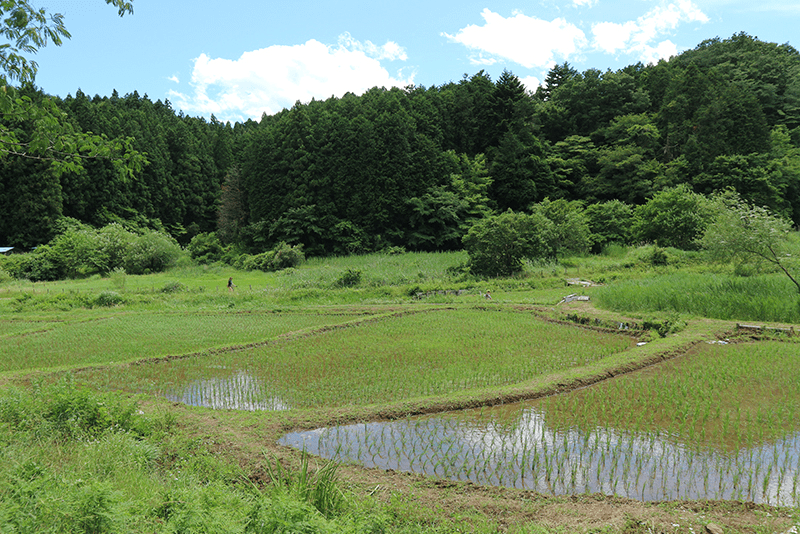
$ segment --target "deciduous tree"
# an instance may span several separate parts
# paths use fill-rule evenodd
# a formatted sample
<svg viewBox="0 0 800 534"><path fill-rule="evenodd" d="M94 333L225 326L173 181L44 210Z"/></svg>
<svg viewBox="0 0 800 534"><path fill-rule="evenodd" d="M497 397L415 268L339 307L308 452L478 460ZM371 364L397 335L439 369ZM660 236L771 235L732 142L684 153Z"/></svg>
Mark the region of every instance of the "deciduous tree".
<svg viewBox="0 0 800 534"><path fill-rule="evenodd" d="M717 198L718 210L715 219L706 229L699 242L703 248L710 252L714 259L726 261L736 259L746 262L764 261L777 267L790 279L800 294L800 281L798 281L797 258L791 254L797 251L790 248L788 239L791 226L789 221L773 214L765 208L748 204L732 191Z"/></svg>

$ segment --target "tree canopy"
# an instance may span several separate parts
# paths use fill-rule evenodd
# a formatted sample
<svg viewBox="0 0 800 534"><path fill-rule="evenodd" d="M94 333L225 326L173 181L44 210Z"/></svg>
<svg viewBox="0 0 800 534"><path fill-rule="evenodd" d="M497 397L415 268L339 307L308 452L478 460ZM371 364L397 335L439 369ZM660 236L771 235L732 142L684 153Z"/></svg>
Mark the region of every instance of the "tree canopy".
<svg viewBox="0 0 800 534"><path fill-rule="evenodd" d="M23 2L1 1L9 44L0 104L0 207L7 216L0 219L0 243L27 248L46 243L59 232L59 221L67 216L99 229L109 224L166 231L185 246L197 235L215 233L223 246L253 254L269 251L282 243L313 255L357 253L399 247L411 250L459 250L472 226L509 209L527 215L556 210L581 213L580 232L588 226L594 249L611 243L641 240L692 248L707 219L693 209L702 205L701 199L732 187L744 201L766 207L795 224L800 223L800 54L790 46L762 42L745 34L708 41L667 61L604 72L592 68L580 73L567 63L553 67L543 86L531 92L508 70L495 80L483 71L435 87L373 88L360 96L351 94L298 104L274 115L235 124L187 116L163 102L136 93L87 96L79 90L60 100L25 82L36 73L24 50L58 42L67 36L61 17L46 15ZM130 3L110 0L121 15L130 11Z"/></svg>

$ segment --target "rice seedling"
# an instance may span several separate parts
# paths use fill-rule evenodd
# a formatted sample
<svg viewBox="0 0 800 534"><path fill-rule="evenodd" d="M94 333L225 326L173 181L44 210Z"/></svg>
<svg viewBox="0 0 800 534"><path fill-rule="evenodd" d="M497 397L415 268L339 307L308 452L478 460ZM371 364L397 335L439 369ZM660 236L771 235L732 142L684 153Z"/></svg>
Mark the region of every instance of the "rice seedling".
<svg viewBox="0 0 800 534"><path fill-rule="evenodd" d="M104 364L201 351L268 340L285 333L313 327L345 322L353 318L336 313L245 313L215 312L187 314L175 312L159 313L126 313L99 315L90 320L67 323L47 323L44 327L20 326L19 334L6 336L4 343L0 344L0 372L44 368L61 368L78 365Z"/></svg>
<svg viewBox="0 0 800 534"><path fill-rule="evenodd" d="M800 420L796 417L800 394L794 386L800 378L800 365L793 345L769 342L723 346L702 345L683 358L571 393L517 405L515 409L484 409L370 425L355 434L350 426L315 431L316 440L303 433L285 435L281 442L295 446L299 439L311 453L343 461L365 462L358 450L371 449L370 465L390 469L407 469L483 484L497 484L558 494L598 491L648 500L685 499L742 499L769 504L796 506L800 473ZM404 444L425 442L425 451ZM425 466L449 466L445 471ZM691 383L705 387L686 387Z"/></svg>
<svg viewBox="0 0 800 534"><path fill-rule="evenodd" d="M633 339L614 334L605 334L543 322L528 313L477 309L443 309L389 317L347 328L241 351L137 366L126 370L124 377L111 370L81 376L83 380L113 388L155 390L174 396L190 396L193 404L200 402L197 391L206 387L204 405L211 406L211 399L236 398L237 393L220 391L246 387L258 390L254 397L262 396L262 403L269 403L269 399L280 399L279 404L296 408L389 402L410 398L446 394L466 390L514 384L539 376L583 365L625 350L634 344Z"/></svg>

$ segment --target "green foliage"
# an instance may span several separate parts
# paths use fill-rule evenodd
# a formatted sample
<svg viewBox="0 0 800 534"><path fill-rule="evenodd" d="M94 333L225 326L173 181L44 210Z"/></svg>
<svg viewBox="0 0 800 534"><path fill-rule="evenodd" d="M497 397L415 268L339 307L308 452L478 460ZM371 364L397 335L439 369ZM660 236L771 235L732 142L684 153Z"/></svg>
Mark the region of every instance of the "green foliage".
<svg viewBox="0 0 800 534"><path fill-rule="evenodd" d="M481 276L509 276L522 271L523 261L551 257L555 254L549 241L554 232L554 223L539 213L530 214L516 213L510 210L500 215L488 217L475 224L463 239L464 246L469 255L469 266L472 273Z"/></svg>
<svg viewBox="0 0 800 534"><path fill-rule="evenodd" d="M780 269L800 292L800 283L797 278L797 259L792 255L795 251L794 247L790 247L788 237L791 224L786 220L771 213L768 209L748 204L733 192L717 197L715 218L699 240L700 245L711 254L712 258L724 261L738 259L744 262L766 262Z"/></svg>
<svg viewBox="0 0 800 534"><path fill-rule="evenodd" d="M98 306L110 307L111 306L116 306L124 303L125 299L118 293L114 291L101 291L97 297L95 303Z"/></svg>
<svg viewBox="0 0 800 534"><path fill-rule="evenodd" d="M50 249L46 245L38 248L35 252L15 255L8 263L9 271L15 278L22 279L27 279L33 281L45 281L56 280L60 278L62 273L57 264L51 257L49 253Z"/></svg>
<svg viewBox="0 0 800 534"><path fill-rule="evenodd" d="M337 279L334 284L334 287L352 287L356 286L361 283L362 277L362 271L355 269L346 269Z"/></svg>
<svg viewBox="0 0 800 534"><path fill-rule="evenodd" d="M97 230L80 223L70 223L63 232L55 237L49 244L38 247L34 252L12 256L7 261L10 273L17 278L24 278L34 281L43 281L82 277L97 274L118 273L142 274L146 272L160 272L174 265L182 252L176 242L167 235L151 230L143 230L138 234L125 229L116 222Z"/></svg>
<svg viewBox="0 0 800 534"><path fill-rule="evenodd" d="M668 256L665 250L658 246L653 246L650 252L647 256L647 262L654 266L664 266L668 264Z"/></svg>
<svg viewBox="0 0 800 534"><path fill-rule="evenodd" d="M340 514L344 511L346 504L345 498L339 486L337 475L338 465L334 462L329 461L312 473L309 463L309 454L303 451L301 455L299 471L294 472L284 469L276 458L267 463L267 471L276 494L284 493L295 497L299 500L312 506L324 516L329 518Z"/></svg>
<svg viewBox="0 0 800 534"><path fill-rule="evenodd" d="M54 385L39 385L32 394L22 390L12 390L0 398L0 421L8 424L17 431L29 433L33 438L49 440L88 438L95 437L109 431L121 432L142 430L137 426L135 403L123 402L117 397L97 393L85 388L81 388L68 379L64 379Z"/></svg>
<svg viewBox="0 0 800 534"><path fill-rule="evenodd" d="M168 236L159 232L144 229L141 234L136 236L126 251L123 267L128 274L143 274L153 272L160 272L174 265L182 253L180 247L175 240Z"/></svg>
<svg viewBox="0 0 800 534"><path fill-rule="evenodd" d="M212 233L201 233L194 236L188 245L187 249L192 259L201 264L207 264L212 263L221 259L224 251L221 243L216 234Z"/></svg>
<svg viewBox="0 0 800 534"><path fill-rule="evenodd" d="M161 290L162 293L173 293L184 292L188 290L187 286L178 281L167 281L163 286Z"/></svg>
<svg viewBox="0 0 800 534"><path fill-rule="evenodd" d="M587 252L591 243L591 234L588 220L581 201L568 201L564 199L554 200L546 199L532 207L532 213L541 215L553 223L552 228L547 237L549 245L555 257L564 254L583 254Z"/></svg>
<svg viewBox="0 0 800 534"><path fill-rule="evenodd" d="M673 312L733 321L764 321L794 323L800 322L800 310L795 299L788 298L797 288L784 276L775 274L746 277L706 273L698 274L679 272L675 273L662 273L656 276L638 280L620 281L597 289L593 298L601 308L629 313Z"/></svg>
<svg viewBox="0 0 800 534"><path fill-rule="evenodd" d="M700 237L713 216L713 210L710 201L702 195L693 192L690 187L684 184L661 191L653 196L647 203L635 209L632 232L635 240L642 242L654 242L663 247L672 247L688 250L697 248L696 239Z"/></svg>
<svg viewBox="0 0 800 534"><path fill-rule="evenodd" d="M608 202L647 206L663 192L682 185L706 196L732 186L748 201L800 223L800 75L800 54L790 46L761 42L743 33L724 40L714 39L658 65L632 65L614 72L594 69L578 72L567 64L555 66L535 96L527 93L518 78L506 70L494 81L482 71L457 82L431 87L373 88L361 96L349 95L301 104L258 122L230 125L176 114L167 104L133 94L91 98L80 91L62 101L29 86L3 89L0 107L5 119L0 136L28 148L28 157L0 157L0 244L33 247L62 235L53 253L10 272L38 280L105 274L119 265L133 272L153 272L159 267L138 260L129 265L119 259L124 251L95 243L91 229L60 229L58 220L67 216L105 232L114 223L169 232L198 262L233 261L240 252L261 254L284 242L309 256L363 254L395 246L417 251L458 250L470 227L496 210L526 210L543 199L585 202L595 253L609 243L658 240L661 246L690 247L704 224L679 207L663 214L654 204L637 212L637 235L630 235L626 208ZM18 0L8 0L2 6L9 45L2 54L25 55L20 43L37 48L47 36L53 44L67 35L61 20ZM15 72L33 74L33 64L11 58L4 67L12 80ZM249 267L272 270L267 257L261 257ZM125 13L131 4L111 1ZM214 231L226 250L210 236Z"/></svg>
<svg viewBox="0 0 800 534"><path fill-rule="evenodd" d="M485 158L481 154L471 160L464 155L458 156L451 152L446 155L456 161L462 172L450 174L450 184L433 186L422 196L409 199L411 232L406 239L410 247L419 250L450 250L460 248L462 237L476 221L490 214L488 189L493 180L487 174Z"/></svg>
<svg viewBox="0 0 800 534"><path fill-rule="evenodd" d="M339 532L340 527L325 520L314 507L308 503L278 494L270 500L262 499L255 504L250 511L244 533L249 534L268 534L290 532L300 534L322 534Z"/></svg>
<svg viewBox="0 0 800 534"><path fill-rule="evenodd" d="M284 242L280 242L276 247L269 251L252 256L244 255L238 259L236 263L246 270L260 270L266 272L270 272L297 267L306 259L302 249L302 245L291 246Z"/></svg>
<svg viewBox="0 0 800 534"><path fill-rule="evenodd" d="M590 237L593 244L593 252L599 252L609 245L614 244L626 244L630 242L631 228L633 217L633 207L618 200L612 200L606 202L591 204L586 207L584 212L590 229Z"/></svg>

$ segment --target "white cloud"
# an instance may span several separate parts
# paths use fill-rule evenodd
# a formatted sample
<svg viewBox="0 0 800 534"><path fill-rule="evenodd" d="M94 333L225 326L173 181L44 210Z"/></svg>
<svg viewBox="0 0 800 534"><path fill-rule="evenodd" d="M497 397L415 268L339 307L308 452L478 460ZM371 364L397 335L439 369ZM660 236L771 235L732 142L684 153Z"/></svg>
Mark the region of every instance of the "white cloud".
<svg viewBox="0 0 800 534"><path fill-rule="evenodd" d="M520 78L520 82L524 85L526 90L530 92L535 92L537 88L543 83L537 78L533 76L528 76L523 78Z"/></svg>
<svg viewBox="0 0 800 534"><path fill-rule="evenodd" d="M274 46L245 53L238 59L211 58L204 53L195 59L190 83L193 89L191 95L171 90L170 97L176 106L188 113L197 113L207 116L213 114L220 120L243 120L248 118L259 119L263 113L272 114L291 106L297 101L308 102L313 98L320 99L343 95L348 92L359 94L375 86L405 86L413 83L413 73L406 78L392 76L381 64L381 60L405 60L407 56L403 48L391 41L379 47L368 41L362 43L355 40L348 34L343 34L336 46L326 45L312 39L301 45L287 46Z"/></svg>
<svg viewBox="0 0 800 534"><path fill-rule="evenodd" d="M174 75L167 78L167 79L175 83L179 83L179 79L177 75Z"/></svg>
<svg viewBox="0 0 800 534"><path fill-rule="evenodd" d="M653 46L654 41L660 36L676 29L679 24L689 22L708 22L709 18L690 0L678 0L677 2L655 8L636 20L623 23L601 22L592 26L592 33L594 38L593 45L598 49L609 54L613 54L621 51L630 54L638 54L641 60L647 62L654 62L661 58L666 58L677 53L677 46L667 40Z"/></svg>
<svg viewBox="0 0 800 534"><path fill-rule="evenodd" d="M596 3L597 5L598 0L573 0L573 4L578 7L583 7L581 6L589 7L593 7Z"/></svg>
<svg viewBox="0 0 800 534"><path fill-rule="evenodd" d="M471 58L472 63L486 65L494 63L500 58L512 61L528 68L541 67L549 67L556 63L556 57L565 59L577 52L587 44L585 35L578 27L559 18L549 22L516 12L513 16L506 18L485 8L481 14L485 22L484 26L470 25L461 29L454 35L442 34L452 41L462 44L475 51L476 55Z"/></svg>

